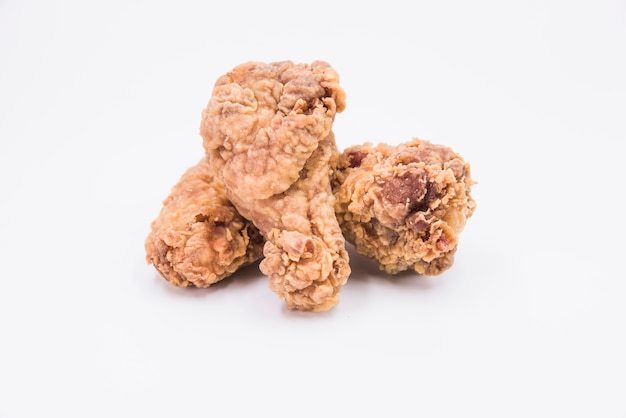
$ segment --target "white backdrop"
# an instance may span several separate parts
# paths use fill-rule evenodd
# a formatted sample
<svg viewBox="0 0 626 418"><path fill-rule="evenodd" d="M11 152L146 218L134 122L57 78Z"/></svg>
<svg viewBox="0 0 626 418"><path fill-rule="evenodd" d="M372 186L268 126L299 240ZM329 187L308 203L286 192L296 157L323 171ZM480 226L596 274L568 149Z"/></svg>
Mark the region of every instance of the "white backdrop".
<svg viewBox="0 0 626 418"><path fill-rule="evenodd" d="M336 1L178 2L120 1L105 2L0 0L0 255L3 267L0 289L0 418L58 416L68 417L342 416L435 417L626 417L626 275L623 270L625 222L621 203L624 185L623 145L626 135L626 4L622 1L477 1L342 3ZM454 267L440 277L426 278L408 274L390 278L352 252L353 274L341 293L341 304L326 313L288 312L254 265L208 290L170 287L144 260L143 242L163 200L183 171L201 158L200 116L217 77L243 62L285 60L303 62L325 59L338 71L347 94L347 108L333 126L340 149L364 141L402 143L415 136L451 146L471 164L477 210L462 233Z"/></svg>

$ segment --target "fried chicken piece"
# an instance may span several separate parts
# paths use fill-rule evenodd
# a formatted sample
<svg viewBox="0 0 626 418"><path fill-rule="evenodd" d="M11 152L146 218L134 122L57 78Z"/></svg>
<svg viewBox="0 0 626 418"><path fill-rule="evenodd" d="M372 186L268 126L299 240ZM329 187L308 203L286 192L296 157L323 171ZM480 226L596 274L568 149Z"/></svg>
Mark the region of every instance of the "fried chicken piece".
<svg viewBox="0 0 626 418"><path fill-rule="evenodd" d="M230 275L238 269L259 259L262 255L263 239L256 228L239 214L227 198L224 184L205 157L198 164L188 169L171 191L170 195L165 199L160 213L151 225L151 230L145 242L146 258L168 282L176 286L186 286L206 287Z"/></svg>
<svg viewBox="0 0 626 418"><path fill-rule="evenodd" d="M333 185L336 202L336 213L346 240L353 244L358 253L377 260L381 269L391 274L411 269L422 275L438 275L452 266L459 235L475 208L475 202L470 195L470 189L474 183L470 176L470 167L461 156L445 146L433 144L417 138L398 146L366 144L347 148L340 157Z"/></svg>
<svg viewBox="0 0 626 418"><path fill-rule="evenodd" d="M228 197L242 215L253 222L265 238L264 258L260 265L261 271L269 277L270 288L285 300L288 308L306 311L326 311L338 303L338 293L347 280L350 270L344 238L334 213L334 199L329 178L339 155L331 128L336 114L345 108L345 94L338 82L338 75L328 63L317 61L309 65L285 61L272 63L248 62L237 67L217 80L210 100L203 112L201 131L208 160L223 164L222 177L227 187Z"/></svg>

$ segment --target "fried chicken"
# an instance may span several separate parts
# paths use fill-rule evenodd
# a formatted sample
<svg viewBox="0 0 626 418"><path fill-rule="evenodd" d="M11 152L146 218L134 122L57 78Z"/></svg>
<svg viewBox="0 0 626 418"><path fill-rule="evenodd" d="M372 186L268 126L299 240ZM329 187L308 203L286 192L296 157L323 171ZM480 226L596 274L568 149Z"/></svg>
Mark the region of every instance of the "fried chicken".
<svg viewBox="0 0 626 418"><path fill-rule="evenodd" d="M422 275L438 275L452 266L459 235L475 208L475 202L470 195L471 187L474 183L470 176L470 167L461 156L445 146L418 139L397 146L365 144L348 148L341 154L333 182L334 193L336 198L336 213L346 240L353 244L358 253L377 260L381 269L391 274L411 269Z"/></svg>
<svg viewBox="0 0 626 418"><path fill-rule="evenodd" d="M309 65L285 61L272 63L248 62L237 67L217 80L210 100L202 115L201 133L208 160L213 164L223 165L221 175L227 189L228 198L245 218L253 222L266 240L260 269L269 279L271 289L284 299L288 308L306 311L326 311L338 303L338 293L350 274L345 241L334 212L335 201L330 184L331 173L339 155L331 128L336 114L345 108L345 93L339 85L339 76L329 64L318 60Z"/></svg>
<svg viewBox="0 0 626 418"><path fill-rule="evenodd" d="M227 198L224 184L206 158L202 158L199 163L186 171L165 200L159 216L151 223L151 230L145 242L146 258L147 262L153 265L162 276L173 285L185 287L192 285L199 287L206 287L230 275L238 269L259 259L262 255L263 239L256 228L239 214Z"/></svg>

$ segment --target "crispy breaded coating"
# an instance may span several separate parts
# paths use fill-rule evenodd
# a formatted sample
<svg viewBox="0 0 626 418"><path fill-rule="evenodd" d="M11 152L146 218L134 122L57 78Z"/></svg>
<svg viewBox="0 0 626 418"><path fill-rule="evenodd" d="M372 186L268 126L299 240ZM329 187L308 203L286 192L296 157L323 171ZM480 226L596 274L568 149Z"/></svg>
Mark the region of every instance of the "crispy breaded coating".
<svg viewBox="0 0 626 418"><path fill-rule="evenodd" d="M217 80L211 98L203 114L201 131L208 160L223 162L222 177L226 185L229 199L246 219L251 220L265 238L264 258L260 265L261 271L269 277L271 289L285 300L288 308L306 311L324 311L339 303L337 295L350 273L345 241L334 213L334 198L329 180L338 154L331 128L336 114L345 108L345 93L339 85L339 75L326 62L316 61L309 65L285 61L273 63L250 62L239 66Z"/></svg>
<svg viewBox="0 0 626 418"><path fill-rule="evenodd" d="M417 138L398 146L366 144L347 148L340 156L333 185L336 201L335 210L346 240L354 245L357 252L378 261L381 269L391 274L411 269L423 275L438 275L452 266L459 235L475 208L475 202L470 195L470 189L474 183L470 176L470 167L461 156L445 146L433 144Z"/></svg>
<svg viewBox="0 0 626 418"><path fill-rule="evenodd" d="M224 184L220 178L216 176L213 168L205 157L199 163L186 171L165 200L159 215L151 224L151 230L145 242L146 258L168 282L176 286L189 286L206 287L230 275L242 266L258 260L262 256L263 239L256 228L239 214L227 198Z"/></svg>

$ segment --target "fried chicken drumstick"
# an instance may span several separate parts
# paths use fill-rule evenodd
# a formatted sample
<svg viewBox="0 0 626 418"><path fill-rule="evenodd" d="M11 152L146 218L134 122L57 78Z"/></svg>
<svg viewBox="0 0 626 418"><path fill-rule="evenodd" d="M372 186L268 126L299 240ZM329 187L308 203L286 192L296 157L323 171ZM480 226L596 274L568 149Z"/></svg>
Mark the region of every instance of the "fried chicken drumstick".
<svg viewBox="0 0 626 418"><path fill-rule="evenodd" d="M217 80L210 100L202 115L201 134L209 163L220 167L228 198L242 215L256 226L266 240L260 269L270 279L270 288L285 300L288 308L306 311L325 311L338 303L338 293L350 274L345 241L334 212L335 201L329 180L338 155L331 127L336 114L345 108L345 93L339 85L338 74L326 62L316 61L309 65L285 61L272 63L252 62L240 65Z"/></svg>
<svg viewBox="0 0 626 418"><path fill-rule="evenodd" d="M446 146L432 144L428 141L414 139L398 146L364 144L347 148L341 154L333 183L336 200L336 213L346 240L353 244L357 252L378 261L381 269L391 274L411 269L422 275L438 275L452 266L458 241L458 236L473 213L476 204L470 195L472 183L469 164L459 155Z"/></svg>
<svg viewBox="0 0 626 418"><path fill-rule="evenodd" d="M185 287L189 286L206 287L230 275L243 266L259 259L262 254L263 239L256 228L239 214L227 198L224 184L208 163L205 157L200 162L186 171L165 200L159 216L151 223L151 230L145 242L146 258L168 282L176 286Z"/></svg>

